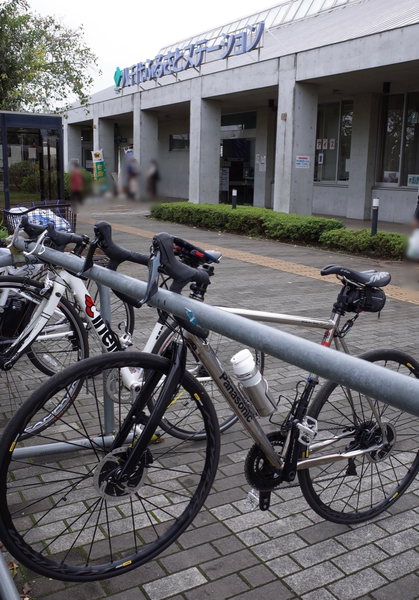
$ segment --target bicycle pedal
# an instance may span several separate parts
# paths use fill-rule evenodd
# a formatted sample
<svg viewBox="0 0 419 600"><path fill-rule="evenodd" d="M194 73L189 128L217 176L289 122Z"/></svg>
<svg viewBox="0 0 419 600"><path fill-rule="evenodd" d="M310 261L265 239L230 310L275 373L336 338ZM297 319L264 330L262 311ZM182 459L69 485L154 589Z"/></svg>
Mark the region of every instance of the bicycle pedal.
<svg viewBox="0 0 419 600"><path fill-rule="evenodd" d="M311 417L306 416L301 423L297 423L297 427L300 431L298 441L304 445L309 446L316 436L318 431L317 420Z"/></svg>
<svg viewBox="0 0 419 600"><path fill-rule="evenodd" d="M268 510L270 506L271 492L269 491L260 491L259 494L259 507L261 511L266 511Z"/></svg>

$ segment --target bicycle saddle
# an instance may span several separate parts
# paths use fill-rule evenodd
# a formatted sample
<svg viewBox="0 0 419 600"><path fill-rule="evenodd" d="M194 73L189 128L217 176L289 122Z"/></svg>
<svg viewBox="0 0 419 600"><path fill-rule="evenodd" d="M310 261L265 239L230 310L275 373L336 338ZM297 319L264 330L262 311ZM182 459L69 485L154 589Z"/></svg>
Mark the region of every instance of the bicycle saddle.
<svg viewBox="0 0 419 600"><path fill-rule="evenodd" d="M373 270L368 270L359 272L339 265L332 264L324 267L320 272L322 276L336 274L351 280L352 281L368 287L385 287L391 280L391 275L386 272L380 272Z"/></svg>

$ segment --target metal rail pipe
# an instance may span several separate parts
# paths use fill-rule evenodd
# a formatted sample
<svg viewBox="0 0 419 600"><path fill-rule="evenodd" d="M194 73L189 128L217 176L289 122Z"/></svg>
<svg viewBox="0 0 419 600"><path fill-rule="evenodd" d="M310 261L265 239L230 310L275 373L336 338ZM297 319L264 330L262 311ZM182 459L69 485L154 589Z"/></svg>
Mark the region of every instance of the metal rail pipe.
<svg viewBox="0 0 419 600"><path fill-rule="evenodd" d="M314 372L327 379L332 380L387 403L397 408L419 416L419 381L399 374L387 369L292 335L196 301L165 290L160 289L148 304L185 318L187 310L192 312L198 323L227 337L263 351L268 354L297 366L308 372ZM96 281L136 298L142 298L146 290L146 283L133 278L95 265L85 274ZM61 266L75 273L79 272L83 264L83 259L46 248L41 255L42 260ZM11 257L0 257L0 266L13 263ZM24 240L18 240L15 245L21 250L25 249ZM35 250L34 255L39 255L39 251Z"/></svg>

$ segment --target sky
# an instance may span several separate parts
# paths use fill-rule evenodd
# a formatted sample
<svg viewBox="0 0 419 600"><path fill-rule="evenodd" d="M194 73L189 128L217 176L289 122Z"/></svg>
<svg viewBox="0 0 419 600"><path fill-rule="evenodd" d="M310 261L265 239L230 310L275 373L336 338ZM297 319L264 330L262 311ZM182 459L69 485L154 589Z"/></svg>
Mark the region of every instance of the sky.
<svg viewBox="0 0 419 600"><path fill-rule="evenodd" d="M94 83L91 94L114 85L113 78L116 67L123 68L155 56L161 48L214 27L227 23L278 4L281 0L209 0L205 2L193 2L186 0L179 2L164 0L149 2L140 0L29 0L31 11L44 15L53 15L60 19L64 25L74 28L84 24L84 38L87 45L97 56L102 76L94 75Z"/></svg>

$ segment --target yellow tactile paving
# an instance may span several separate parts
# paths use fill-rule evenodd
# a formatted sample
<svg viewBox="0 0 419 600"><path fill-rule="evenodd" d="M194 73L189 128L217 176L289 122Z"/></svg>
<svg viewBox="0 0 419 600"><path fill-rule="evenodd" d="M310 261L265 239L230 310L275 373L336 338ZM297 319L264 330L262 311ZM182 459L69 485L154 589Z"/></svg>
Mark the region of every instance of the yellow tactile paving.
<svg viewBox="0 0 419 600"><path fill-rule="evenodd" d="M288 273L293 274L340 285L340 283L334 275L324 277L320 275L319 270L316 268L274 258L231 249L221 246L212 246L211 249L222 252L223 256L248 263L255 264ZM394 285L388 285L385 289L387 297L419 305L419 291L410 290ZM115 223L111 223L112 229L148 239L152 239L156 232L152 232L134 227ZM79 220L94 225L98 219L91 219L84 217ZM193 244L200 246L200 242L188 239Z"/></svg>

